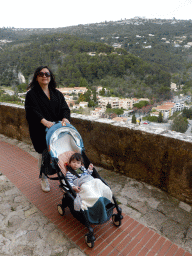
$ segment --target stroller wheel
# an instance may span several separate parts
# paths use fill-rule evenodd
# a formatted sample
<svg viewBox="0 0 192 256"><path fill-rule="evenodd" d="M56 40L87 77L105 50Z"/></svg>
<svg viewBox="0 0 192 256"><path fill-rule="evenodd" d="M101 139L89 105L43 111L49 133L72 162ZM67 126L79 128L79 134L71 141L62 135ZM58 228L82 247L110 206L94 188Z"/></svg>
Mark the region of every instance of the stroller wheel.
<svg viewBox="0 0 192 256"><path fill-rule="evenodd" d="M112 217L113 224L118 227L121 225L121 220L122 218L117 214L113 214Z"/></svg>
<svg viewBox="0 0 192 256"><path fill-rule="evenodd" d="M94 246L94 241L90 241L89 243L88 239L88 235L85 235L85 241L87 245L89 248L93 248Z"/></svg>
<svg viewBox="0 0 192 256"><path fill-rule="evenodd" d="M61 204L60 203L57 207L58 211L61 216L63 216L65 212L65 210L63 209Z"/></svg>

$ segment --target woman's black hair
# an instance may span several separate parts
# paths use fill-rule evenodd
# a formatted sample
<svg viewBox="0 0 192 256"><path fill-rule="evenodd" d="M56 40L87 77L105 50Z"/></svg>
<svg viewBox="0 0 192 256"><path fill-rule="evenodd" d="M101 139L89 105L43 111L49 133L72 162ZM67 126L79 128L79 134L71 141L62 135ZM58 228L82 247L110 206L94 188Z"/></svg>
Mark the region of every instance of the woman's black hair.
<svg viewBox="0 0 192 256"><path fill-rule="evenodd" d="M83 158L81 154L79 153L75 153L70 157L69 162L70 165L71 161L76 160L77 161L81 161L82 165L83 163Z"/></svg>
<svg viewBox="0 0 192 256"><path fill-rule="evenodd" d="M51 88L55 89L57 87L56 83L55 78L51 70L46 66L39 66L35 71L31 82L30 83L28 87L28 89L30 89L39 84L37 81L37 77L40 71L44 68L48 69L50 73L50 77L51 79L49 85Z"/></svg>

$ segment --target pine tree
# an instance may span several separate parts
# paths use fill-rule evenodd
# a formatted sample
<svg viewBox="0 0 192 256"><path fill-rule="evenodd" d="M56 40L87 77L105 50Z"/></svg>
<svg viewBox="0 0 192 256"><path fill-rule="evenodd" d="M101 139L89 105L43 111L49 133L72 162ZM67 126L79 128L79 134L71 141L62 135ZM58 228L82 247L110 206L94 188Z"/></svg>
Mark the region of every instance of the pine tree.
<svg viewBox="0 0 192 256"><path fill-rule="evenodd" d="M159 113L158 119L158 123L162 123L163 121L163 116L161 110Z"/></svg>
<svg viewBox="0 0 192 256"><path fill-rule="evenodd" d="M132 123L136 124L136 118L134 114L132 117Z"/></svg>

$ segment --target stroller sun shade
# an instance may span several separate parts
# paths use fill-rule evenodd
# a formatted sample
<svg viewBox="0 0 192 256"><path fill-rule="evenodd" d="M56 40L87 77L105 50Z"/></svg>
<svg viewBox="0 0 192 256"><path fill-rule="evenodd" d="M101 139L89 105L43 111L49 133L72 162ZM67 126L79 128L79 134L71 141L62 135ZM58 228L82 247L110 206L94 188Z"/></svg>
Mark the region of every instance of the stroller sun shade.
<svg viewBox="0 0 192 256"><path fill-rule="evenodd" d="M65 152L70 151L74 151L76 152L81 153L84 148L83 142L81 136L78 132L72 125L68 124L67 123L65 127L61 125L63 124L59 123L50 128L47 133L46 138L47 144L51 155L54 157L58 158L59 155Z"/></svg>

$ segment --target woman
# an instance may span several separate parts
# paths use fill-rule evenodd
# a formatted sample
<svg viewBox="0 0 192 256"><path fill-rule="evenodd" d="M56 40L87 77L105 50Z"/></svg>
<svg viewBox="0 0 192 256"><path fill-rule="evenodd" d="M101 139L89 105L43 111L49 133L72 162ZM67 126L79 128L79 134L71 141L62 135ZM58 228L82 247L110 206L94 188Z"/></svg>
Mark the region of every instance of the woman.
<svg viewBox="0 0 192 256"><path fill-rule="evenodd" d="M32 141L34 148L40 155L39 162L39 168L41 165L43 152L47 149L46 140L46 134L45 129L53 126L55 121L61 121L63 126L70 121L70 110L64 98L63 94L56 89L56 84L53 73L51 71L47 66L41 66L36 69L32 81L29 86L29 90L26 95L25 105L26 117L29 125L29 129L30 137ZM49 193L50 189L49 183L46 176L43 173L41 181L42 190Z"/></svg>

